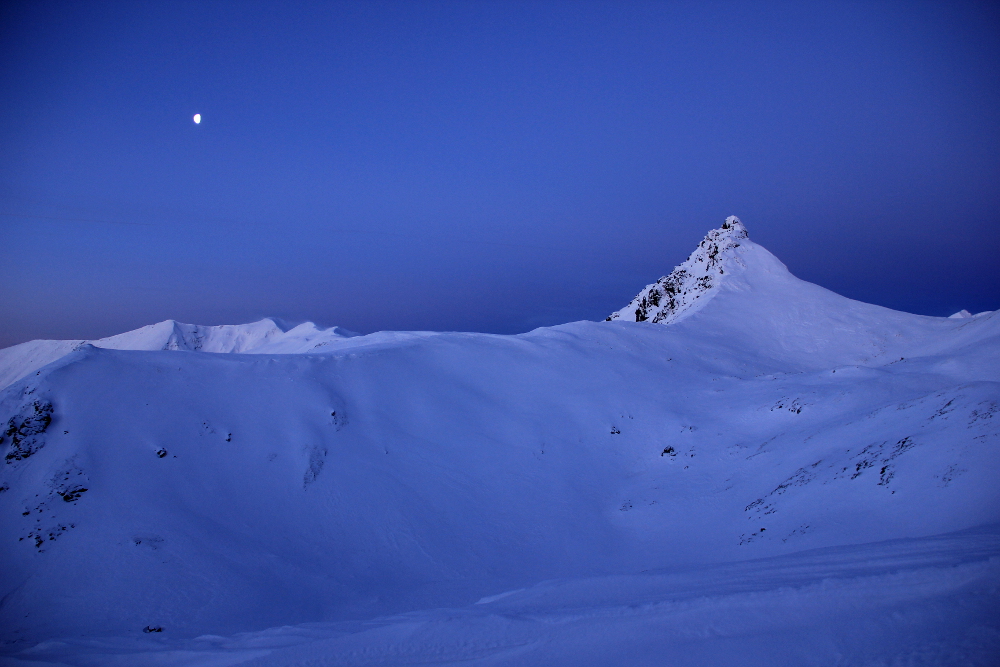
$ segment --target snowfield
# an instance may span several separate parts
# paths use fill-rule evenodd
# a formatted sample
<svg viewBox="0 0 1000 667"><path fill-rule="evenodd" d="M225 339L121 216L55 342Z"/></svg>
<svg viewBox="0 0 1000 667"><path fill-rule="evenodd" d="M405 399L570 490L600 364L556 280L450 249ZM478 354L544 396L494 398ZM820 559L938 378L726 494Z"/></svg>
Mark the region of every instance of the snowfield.
<svg viewBox="0 0 1000 667"><path fill-rule="evenodd" d="M796 278L731 217L682 264L604 322L577 322L513 336L464 333L384 332L368 335L267 320L248 325L205 327L166 322L98 341L34 341L0 351L0 455L0 665L991 665L1000 663L1000 314L937 318L912 315L850 300Z"/></svg>

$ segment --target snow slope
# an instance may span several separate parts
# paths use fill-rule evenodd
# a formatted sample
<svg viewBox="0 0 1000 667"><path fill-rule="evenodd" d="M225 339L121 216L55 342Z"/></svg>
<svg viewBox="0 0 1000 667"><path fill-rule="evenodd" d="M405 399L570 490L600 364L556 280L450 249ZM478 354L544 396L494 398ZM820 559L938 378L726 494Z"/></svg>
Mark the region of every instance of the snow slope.
<svg viewBox="0 0 1000 667"><path fill-rule="evenodd" d="M769 252L745 239L716 255L712 285L695 306L653 322L578 322L513 336L460 333L386 333L321 340L309 329L259 337L232 355L82 346L29 373L2 392L0 411L6 429L0 483L0 624L9 664L319 664L608 664L630 645L630 663L726 664L743 649L748 664L848 664L905 662L918 648L931 664L989 664L998 657L997 572L1000 513L1000 315L956 319L915 316L853 301L794 278Z"/></svg>
<svg viewBox="0 0 1000 667"><path fill-rule="evenodd" d="M774 558L634 574L553 581L483 599L464 607L427 610L369 620L287 626L232 636L205 635L190 640L151 635L127 638L74 638L40 644L23 653L18 665L52 664L68 655L74 665L110 665L312 667L431 664L584 666L625 665L739 666L908 664L992 665L1000 648L1000 636L983 619L995 618L1000 532L995 527L937 537L896 540L867 545L811 550Z"/></svg>

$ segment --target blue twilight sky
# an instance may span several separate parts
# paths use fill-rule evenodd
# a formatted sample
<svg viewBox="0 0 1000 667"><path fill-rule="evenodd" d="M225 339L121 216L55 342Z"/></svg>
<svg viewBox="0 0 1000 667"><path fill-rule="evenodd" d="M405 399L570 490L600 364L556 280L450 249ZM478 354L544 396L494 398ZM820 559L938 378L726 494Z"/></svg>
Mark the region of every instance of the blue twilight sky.
<svg viewBox="0 0 1000 667"><path fill-rule="evenodd" d="M510 333L578 319L601 319L686 257L705 232L733 213L798 276L857 299L931 316L1000 308L1000 11L994 3L613 2L72 2L6 2L0 10L0 323L0 346L40 337L96 338L168 318L204 324L235 323L270 315L369 332L381 329L453 329Z"/></svg>

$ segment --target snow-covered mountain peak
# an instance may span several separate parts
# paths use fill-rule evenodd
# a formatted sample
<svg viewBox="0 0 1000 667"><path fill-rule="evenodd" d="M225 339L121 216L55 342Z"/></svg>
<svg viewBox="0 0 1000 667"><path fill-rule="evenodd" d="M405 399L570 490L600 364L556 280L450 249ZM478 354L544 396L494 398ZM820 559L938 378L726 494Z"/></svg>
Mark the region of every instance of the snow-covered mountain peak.
<svg viewBox="0 0 1000 667"><path fill-rule="evenodd" d="M751 246L746 228L737 216L728 216L720 228L709 231L693 253L670 273L642 290L626 307L610 315L606 320L642 321L667 324L702 307L710 298L719 285L723 276L736 273L745 267L739 255Z"/></svg>
<svg viewBox="0 0 1000 667"><path fill-rule="evenodd" d="M709 233L718 235L716 236L728 235L735 238L748 238L748 234L746 228L737 216L728 216L719 230L713 230Z"/></svg>

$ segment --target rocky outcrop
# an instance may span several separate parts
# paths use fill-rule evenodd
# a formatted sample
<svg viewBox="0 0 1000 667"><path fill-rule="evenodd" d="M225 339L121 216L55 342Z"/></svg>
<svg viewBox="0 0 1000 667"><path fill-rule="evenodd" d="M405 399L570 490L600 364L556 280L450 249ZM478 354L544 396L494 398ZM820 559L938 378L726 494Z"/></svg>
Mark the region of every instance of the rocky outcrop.
<svg viewBox="0 0 1000 667"><path fill-rule="evenodd" d="M720 228L711 230L685 262L675 268L671 273L645 288L624 308L609 316L606 321L619 320L668 324L689 311L701 306L707 299L726 273L739 265L738 250L748 239L748 233L737 216L729 216Z"/></svg>

